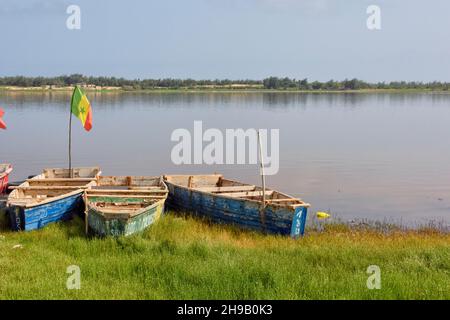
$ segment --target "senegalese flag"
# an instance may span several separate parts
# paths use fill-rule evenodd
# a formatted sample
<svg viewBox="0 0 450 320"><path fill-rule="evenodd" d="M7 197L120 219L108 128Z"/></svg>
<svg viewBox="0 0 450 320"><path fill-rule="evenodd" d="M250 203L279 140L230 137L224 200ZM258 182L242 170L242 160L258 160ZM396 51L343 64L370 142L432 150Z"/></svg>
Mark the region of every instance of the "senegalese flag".
<svg viewBox="0 0 450 320"><path fill-rule="evenodd" d="M2 119L2 117L4 114L3 108L2 110L0 107L0 129L5 129L7 128L5 123Z"/></svg>
<svg viewBox="0 0 450 320"><path fill-rule="evenodd" d="M86 131L90 131L92 127L92 109L90 103L85 95L78 86L76 86L73 93L71 103L71 111L75 116L79 118L82 124Z"/></svg>

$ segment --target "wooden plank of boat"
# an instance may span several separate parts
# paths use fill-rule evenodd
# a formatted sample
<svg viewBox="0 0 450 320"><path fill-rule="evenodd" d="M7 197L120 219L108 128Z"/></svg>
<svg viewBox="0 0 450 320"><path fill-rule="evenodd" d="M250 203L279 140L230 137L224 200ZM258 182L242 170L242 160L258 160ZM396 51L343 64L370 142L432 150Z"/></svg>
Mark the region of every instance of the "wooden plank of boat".
<svg viewBox="0 0 450 320"><path fill-rule="evenodd" d="M108 199L109 198L113 200L120 199L129 199L129 201L138 201L141 199L166 199L168 195L142 195L144 194L136 195L129 195L131 194L123 195L114 195L106 193L99 194L95 194L90 192L88 193L91 199L92 198L97 197L95 198L100 198L104 199L104 198Z"/></svg>
<svg viewBox="0 0 450 320"><path fill-rule="evenodd" d="M82 199L83 190L90 187L94 186L101 172L98 167L88 167L84 168L73 168L72 173L78 183L75 186L59 185L58 178L69 182L71 172L67 169L61 169L57 168L49 169L44 169L43 173L27 180L12 191L8 197L7 204L12 229L17 230L32 230L41 228L50 223L71 218L72 214L81 211L83 202ZM34 181L43 181L48 179L48 185L34 185Z"/></svg>
<svg viewBox="0 0 450 320"><path fill-rule="evenodd" d="M98 185L100 186L125 188L130 187L154 188L161 188L159 181L160 177L138 176L102 176L100 180Z"/></svg>
<svg viewBox="0 0 450 320"><path fill-rule="evenodd" d="M89 182L93 179L91 178L46 178L42 179L30 178L31 179L26 179L27 182L40 182L55 183L74 182Z"/></svg>
<svg viewBox="0 0 450 320"><path fill-rule="evenodd" d="M161 187L156 187L152 186L148 187L140 187L132 186L127 188L129 189L127 190L159 190L160 188Z"/></svg>
<svg viewBox="0 0 450 320"><path fill-rule="evenodd" d="M88 182L92 181L92 178L72 178L74 179L66 178L56 178L52 179L29 179L25 180L29 183L29 186L62 186L82 186L86 184Z"/></svg>
<svg viewBox="0 0 450 320"><path fill-rule="evenodd" d="M7 188L8 185L9 175L12 171L13 169L11 164L0 164L0 194L5 192Z"/></svg>
<svg viewBox="0 0 450 320"><path fill-rule="evenodd" d="M127 190L111 189L91 189L90 192L92 194L101 193L105 193L105 191L110 194L119 194L123 195L130 194L155 194L168 193L168 191L163 189L156 190L154 189L150 189L146 190L145 188L140 188L142 189L133 190L125 189Z"/></svg>
<svg viewBox="0 0 450 320"><path fill-rule="evenodd" d="M268 199L265 201L274 203L279 202L295 202L298 200L296 199L286 198L283 198L279 199Z"/></svg>
<svg viewBox="0 0 450 320"><path fill-rule="evenodd" d="M33 190L37 190L41 191L50 190L68 190L85 189L89 187L86 183L82 185L68 186L20 186L11 186L10 189Z"/></svg>
<svg viewBox="0 0 450 320"><path fill-rule="evenodd" d="M242 186L237 186L219 187L215 186L211 187L201 187L195 188L196 190L210 192L214 193L229 192L236 192L249 191L253 191L256 189L256 185L246 185Z"/></svg>
<svg viewBox="0 0 450 320"><path fill-rule="evenodd" d="M252 185L226 179L221 175L213 175L167 175L163 177L169 190L168 205L174 209L191 211L196 214L218 222L235 224L243 227L268 233L285 234L296 238L304 234L307 212L309 205L301 200L277 191L265 189L265 203L263 199L263 189Z"/></svg>
<svg viewBox="0 0 450 320"><path fill-rule="evenodd" d="M97 180L97 186L85 192L86 233L89 230L95 234L102 236L127 236L142 231L159 219L164 209L164 204L168 194L168 189L163 181L162 177L129 176L113 177L102 177ZM131 187L136 189L128 189Z"/></svg>
<svg viewBox="0 0 450 320"><path fill-rule="evenodd" d="M241 198L248 197L256 197L264 195L262 190L259 191L235 192L230 192L216 193L217 195L233 197L238 198L243 197ZM274 192L275 191L267 190L265 191L265 195L269 196L273 194Z"/></svg>

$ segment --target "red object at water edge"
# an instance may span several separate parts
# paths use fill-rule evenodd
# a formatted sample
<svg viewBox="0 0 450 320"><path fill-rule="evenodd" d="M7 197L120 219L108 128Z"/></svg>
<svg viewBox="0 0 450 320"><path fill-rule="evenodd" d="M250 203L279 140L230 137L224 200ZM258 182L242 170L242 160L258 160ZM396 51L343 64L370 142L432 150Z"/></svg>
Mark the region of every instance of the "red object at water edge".
<svg viewBox="0 0 450 320"><path fill-rule="evenodd" d="M11 173L13 169L11 165L9 164L0 164L0 194L6 191L8 183L8 177L10 173Z"/></svg>
<svg viewBox="0 0 450 320"><path fill-rule="evenodd" d="M2 119L2 117L4 114L3 108L2 110L0 107L0 129L5 129L7 128L5 123Z"/></svg>

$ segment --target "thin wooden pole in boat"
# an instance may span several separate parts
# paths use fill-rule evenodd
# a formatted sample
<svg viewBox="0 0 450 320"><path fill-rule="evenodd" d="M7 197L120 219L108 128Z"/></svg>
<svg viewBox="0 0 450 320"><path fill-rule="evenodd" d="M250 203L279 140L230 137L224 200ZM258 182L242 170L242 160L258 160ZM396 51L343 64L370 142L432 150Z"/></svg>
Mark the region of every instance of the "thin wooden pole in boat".
<svg viewBox="0 0 450 320"><path fill-rule="evenodd" d="M85 189L83 196L84 196L85 210L85 234L88 235L88 199L87 192Z"/></svg>
<svg viewBox="0 0 450 320"><path fill-rule="evenodd" d="M260 130L258 130L258 137L259 151L260 169L261 170L260 172L262 179L263 197L263 205L265 208L266 200L266 195L265 190L266 192L265 182L265 178L264 163L263 156L261 139Z"/></svg>
<svg viewBox="0 0 450 320"><path fill-rule="evenodd" d="M266 221L265 217L266 197L265 176L264 167L264 163L263 156L261 139L260 130L258 130L258 138L259 152L260 168L260 172L262 179L262 204L260 210L260 216L263 232L266 232Z"/></svg>

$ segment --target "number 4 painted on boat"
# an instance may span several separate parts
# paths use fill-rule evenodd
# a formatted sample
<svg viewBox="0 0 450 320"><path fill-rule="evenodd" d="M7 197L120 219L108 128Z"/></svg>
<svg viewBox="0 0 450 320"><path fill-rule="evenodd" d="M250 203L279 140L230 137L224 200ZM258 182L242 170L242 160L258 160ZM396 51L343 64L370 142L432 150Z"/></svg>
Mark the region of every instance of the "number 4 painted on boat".
<svg viewBox="0 0 450 320"><path fill-rule="evenodd" d="M307 207L298 207L295 212L293 218L291 230L291 237L293 238L297 238L301 236L303 236L305 227L307 212Z"/></svg>

